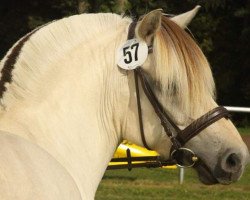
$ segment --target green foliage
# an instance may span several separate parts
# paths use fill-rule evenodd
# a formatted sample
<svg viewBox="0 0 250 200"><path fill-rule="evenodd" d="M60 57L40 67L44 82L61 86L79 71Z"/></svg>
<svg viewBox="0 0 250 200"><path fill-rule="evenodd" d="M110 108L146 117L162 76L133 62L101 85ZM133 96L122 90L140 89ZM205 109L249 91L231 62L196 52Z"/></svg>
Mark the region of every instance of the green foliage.
<svg viewBox="0 0 250 200"><path fill-rule="evenodd" d="M243 128L238 128L239 133L242 135L249 135L250 137L250 127L245 127Z"/></svg>

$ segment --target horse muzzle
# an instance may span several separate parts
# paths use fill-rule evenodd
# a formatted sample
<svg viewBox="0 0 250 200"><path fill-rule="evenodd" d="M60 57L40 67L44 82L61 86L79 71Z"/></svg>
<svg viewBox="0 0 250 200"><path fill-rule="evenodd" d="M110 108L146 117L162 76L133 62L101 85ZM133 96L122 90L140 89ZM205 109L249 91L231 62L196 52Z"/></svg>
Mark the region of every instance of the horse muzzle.
<svg viewBox="0 0 250 200"><path fill-rule="evenodd" d="M234 153L233 151L229 150L220 156L217 163L213 169L210 168L203 160L199 159L194 166L194 167L198 173L200 181L205 184L208 185L219 183L222 184L231 184L231 183L236 181L240 178L243 171L245 165L243 162L243 157L242 155L238 153Z"/></svg>
<svg viewBox="0 0 250 200"><path fill-rule="evenodd" d="M215 167L214 172L215 177L217 177L218 181L222 184L229 184L238 180L240 177L243 171L244 165L242 157L240 154L234 153L231 151L227 151L221 157L221 158Z"/></svg>

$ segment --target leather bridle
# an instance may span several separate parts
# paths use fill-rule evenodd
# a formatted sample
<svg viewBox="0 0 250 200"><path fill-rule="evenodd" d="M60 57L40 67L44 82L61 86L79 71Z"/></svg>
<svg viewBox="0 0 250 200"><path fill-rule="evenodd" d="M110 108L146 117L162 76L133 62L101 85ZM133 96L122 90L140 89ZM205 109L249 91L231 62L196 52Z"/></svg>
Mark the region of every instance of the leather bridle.
<svg viewBox="0 0 250 200"><path fill-rule="evenodd" d="M195 155L192 150L184 148L183 147L187 142L198 134L203 130L220 119L225 118L227 119L230 115L227 109L221 106L215 108L211 110L199 118L195 120L189 125L184 129L182 130L178 127L167 113L164 108L158 100L151 87L142 68L139 65L134 71L136 94L138 111L138 115L141 137L144 146L148 149L150 149L146 141L143 125L141 104L140 100L140 96L139 79L143 90L150 103L154 109L155 112L159 118L167 136L170 138L172 145L171 149L170 154L171 159L176 159L173 152L177 152L184 149L191 152ZM134 38L135 33L135 29L137 22L132 22L129 27L128 40ZM150 54L152 50L152 46L149 50Z"/></svg>

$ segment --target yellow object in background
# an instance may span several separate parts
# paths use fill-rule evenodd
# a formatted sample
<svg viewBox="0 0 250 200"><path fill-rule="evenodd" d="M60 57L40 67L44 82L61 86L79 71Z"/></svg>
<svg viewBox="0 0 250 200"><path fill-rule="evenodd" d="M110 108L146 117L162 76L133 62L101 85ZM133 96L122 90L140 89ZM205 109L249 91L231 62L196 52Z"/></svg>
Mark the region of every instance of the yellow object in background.
<svg viewBox="0 0 250 200"><path fill-rule="evenodd" d="M119 145L119 146L116 151L113 157L114 158L125 158L127 157L127 153L126 152L128 148L130 149L131 157L136 157L153 156L159 156L159 154L155 151L149 150L145 148L131 143L125 140ZM118 165L123 165L127 163L125 162L111 162L110 161L109 166ZM167 166L161 168L173 169L175 169L177 168L176 165L170 165L172 166ZM132 162L135 163L142 163L145 161L135 161L137 162Z"/></svg>
<svg viewBox="0 0 250 200"><path fill-rule="evenodd" d="M133 144L125 140L124 140L119 146L116 151L113 157L114 158L122 158L127 157L126 151L129 147L131 153L131 157L135 157L150 156L159 156L159 154L157 152L149 150L140 146Z"/></svg>

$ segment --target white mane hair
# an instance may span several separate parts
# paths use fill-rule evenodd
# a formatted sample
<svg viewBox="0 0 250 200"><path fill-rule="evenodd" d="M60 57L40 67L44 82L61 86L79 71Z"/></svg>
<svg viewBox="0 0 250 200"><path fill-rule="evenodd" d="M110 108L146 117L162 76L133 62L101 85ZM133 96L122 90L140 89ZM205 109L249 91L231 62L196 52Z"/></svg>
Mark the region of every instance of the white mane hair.
<svg viewBox="0 0 250 200"><path fill-rule="evenodd" d="M70 75L71 67L71 63L65 66L61 65L54 65L63 61L67 62L71 59L76 59L72 56L80 47L81 51L81 57L87 58L89 65L82 65L82 69L81 73L83 73L87 70L100 70L95 68L100 65L91 65L93 60L98 61L102 63L113 58L115 52L111 51L117 43L121 41L121 37L126 30L127 26L131 21L129 18L122 18L118 15L114 14L84 14L73 16L56 21L39 28L38 29L23 46L15 64L14 69L12 72L12 82L6 84L6 91L1 100L1 104L5 109L12 103L16 103L16 101L25 98L35 98L39 101L40 98L45 98L49 89L52 85L50 84L56 84L57 73L59 73L62 67L67 69ZM4 63L15 46L20 42L21 38L8 52L1 62L0 65L0 70L2 70ZM77 62L76 60L71 60L72 63ZM108 57L106 57L105 52L108 52ZM48 83L47 87L43 86ZM110 65L108 66L112 67L115 65ZM91 66L91 69L87 67Z"/></svg>

